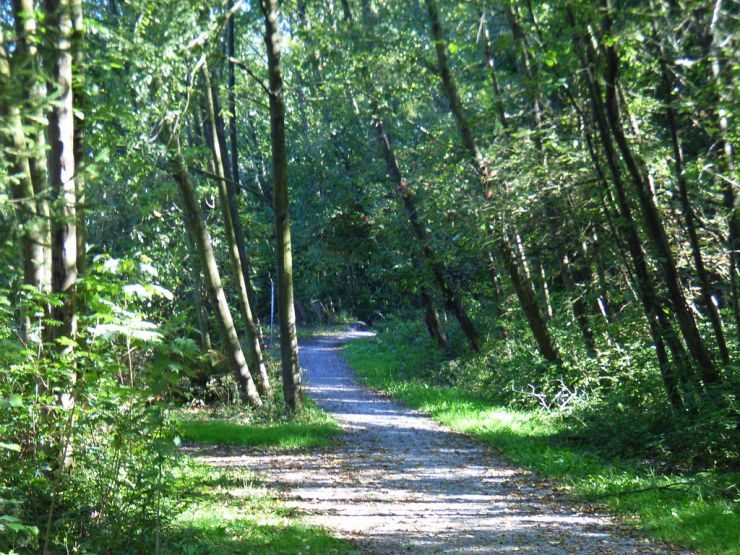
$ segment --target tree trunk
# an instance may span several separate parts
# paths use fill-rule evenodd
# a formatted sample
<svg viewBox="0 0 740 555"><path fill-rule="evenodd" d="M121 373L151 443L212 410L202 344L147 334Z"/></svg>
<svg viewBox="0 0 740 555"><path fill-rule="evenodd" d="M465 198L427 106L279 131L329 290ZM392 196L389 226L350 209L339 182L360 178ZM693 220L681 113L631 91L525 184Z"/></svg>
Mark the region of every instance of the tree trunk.
<svg viewBox="0 0 740 555"><path fill-rule="evenodd" d="M76 120L74 126L74 156L76 167L75 181L77 230L76 239L77 272L82 274L86 265L86 246L87 230L85 218L85 185L84 181L85 161L84 151L85 139L84 117ZM86 102L84 86L84 26L82 6L82 0L71 0L72 31L71 38L71 47L75 78L73 84L73 93L76 112L84 113Z"/></svg>
<svg viewBox="0 0 740 555"><path fill-rule="evenodd" d="M42 291L47 292L51 289L51 227L48 199L48 190L46 140L45 114L43 108L46 94L44 82L38 78L42 73L41 61L38 50L37 24L34 14L34 0L13 0L13 13L17 35L16 48L13 58L13 66L22 68L23 72L21 90L25 100L29 100L28 106L20 112L25 131L26 145L24 152L28 152L31 177L36 206L37 220L33 225L38 228L35 232L37 245L43 258L38 259L43 261L39 276Z"/></svg>
<svg viewBox="0 0 740 555"><path fill-rule="evenodd" d="M239 385L241 395L252 407L260 407L262 403L245 359L223 288L209 233L201 217L200 210L180 148L179 137L170 137L171 144L170 151L171 171L180 191L183 204L183 212L185 223L195 241L206 283L206 289L209 300L215 311L215 315L227 362Z"/></svg>
<svg viewBox="0 0 740 555"><path fill-rule="evenodd" d="M449 345L448 340L440 322L432 297L426 287L422 286L420 294L420 298L425 314L425 323L430 334L437 344L438 348L443 352L449 352Z"/></svg>
<svg viewBox="0 0 740 555"><path fill-rule="evenodd" d="M595 358L597 354L595 340L588 313L587 304L583 299L583 292L578 290L578 284L588 280L583 269L577 267L579 263L566 257L561 262L561 274L566 288L572 292L571 307L574 318L583 338L586 351L589 357Z"/></svg>
<svg viewBox="0 0 740 555"><path fill-rule="evenodd" d="M251 265L249 256L246 246L246 241L238 211L238 195L241 188L239 177L237 136L235 122L235 102L230 73L228 99L230 114L229 132L230 142L230 148L226 148L226 132L219 99L218 88L214 79L211 87L217 132L222 155L224 159L224 174L227 179L226 183L229 203L236 240L236 244L239 252L242 270L252 311L252 316L260 346L264 343L257 311L257 301L251 278ZM230 71L233 71L233 63L229 62ZM231 163L227 164L225 159L227 155ZM229 47L233 47L233 42Z"/></svg>
<svg viewBox="0 0 740 555"><path fill-rule="evenodd" d="M391 144L387 135L384 121L380 118L375 121L376 134L385 158L388 172L397 190L404 211L421 248L424 261L428 264L437 285L443 297L445 308L453 313L474 352L479 352L481 347L479 334L466 312L443 263L439 261L433 249L426 229L420 219L411 193L408 189L402 176ZM371 108L375 114L379 114L377 104Z"/></svg>
<svg viewBox="0 0 740 555"><path fill-rule="evenodd" d="M561 363L560 355L548 328L535 297L532 287L523 277L509 242L503 237L497 240L496 246L506 268L516 294L542 357L551 362Z"/></svg>
<svg viewBox="0 0 740 555"><path fill-rule="evenodd" d="M718 131L717 136L718 142L722 144L722 154L718 159L719 171L726 174L727 179L721 179L723 191L723 203L728 212L728 232L727 247L730 264L730 282L732 297L732 304L738 338L740 338L740 293L738 284L740 268L740 195L737 180L731 179L735 174L734 154L735 150L730 138L728 117L725 111L714 106L709 106L708 112L713 115L717 122ZM709 28L709 40L708 54L711 60L712 85L716 92L709 97L718 105L724 100L724 88L722 76L722 66L720 56L720 41L717 28L722 12L723 0L714 0L711 21Z"/></svg>
<svg viewBox="0 0 740 555"><path fill-rule="evenodd" d="M203 74L205 81L205 100L207 116L206 124L215 172L218 177L218 188L225 233L231 264L232 274L237 290L241 312L244 320L248 362L252 371L258 373L257 386L261 395L269 399L272 393L266 368L262 355L256 327L254 322L242 263L241 254L239 247L236 228L238 223L235 205L236 200L233 189L229 184L219 138L214 99L214 91L211 85L208 69L204 66Z"/></svg>
<svg viewBox="0 0 740 555"><path fill-rule="evenodd" d="M614 46L605 47L607 59L606 70L606 111L607 121L614 136L637 193L642 210L647 232L657 252L657 257L679 326L689 351L699 367L705 386L720 382L721 378L699 332L692 314L689 309L681 287L675 262L662 221L640 163L627 139L622 126L622 118L616 95L616 87L619 69L619 60Z"/></svg>
<svg viewBox="0 0 740 555"><path fill-rule="evenodd" d="M48 86L49 92L58 98L49 114L48 137L49 141L48 164L50 189L56 208L52 221L52 271L51 280L52 292L61 295L62 305L52 308L52 316L60 325L49 327L49 339L56 340L63 337L72 338L76 335L76 296L75 285L77 277L77 223L76 208L78 191L76 185L74 130L71 36L72 32L70 0L46 0L47 23L54 37L54 41L47 60L47 70L52 79Z"/></svg>
<svg viewBox="0 0 740 555"><path fill-rule="evenodd" d="M461 101L449 64L447 49L435 0L425 0L431 23L431 32L435 47L441 80L464 148L476 172L481 175L480 156ZM502 237L495 240L495 244L511 278L513 286L534 336L541 354L547 361L560 362L560 356L544 319L528 283L524 280L516 263L511 245L506 238Z"/></svg>
<svg viewBox="0 0 740 555"><path fill-rule="evenodd" d="M289 209L287 159L285 132L285 109L283 84L280 65L280 36L278 6L278 0L261 0L260 4L265 18L265 38L268 62L270 116L273 169L273 209L274 213L278 287L278 301L283 389L286 404L290 410L300 408L303 403L295 315L293 286L291 236Z"/></svg>
<svg viewBox="0 0 740 555"><path fill-rule="evenodd" d="M494 98L494 105L500 125L504 129L508 129L508 123L505 111L505 106L501 92L499 83L490 39L487 16L485 9L481 9L479 13L481 18L481 24L483 32L483 41L485 62L490 74L492 90Z"/></svg>
<svg viewBox="0 0 740 555"><path fill-rule="evenodd" d="M28 154L27 140L19 106L5 86L12 82L8 54L3 38L0 36L0 78L3 84L0 93L0 111L4 124L0 130L6 155L9 161L9 178L11 194L14 201L20 232L22 265L23 269L23 283L37 290L43 290L45 281L45 258L44 247L46 238L45 227L38 211L33 184L30 158ZM21 337L24 342L28 340L30 317L24 311L21 315Z"/></svg>
<svg viewBox="0 0 740 555"><path fill-rule="evenodd" d="M656 355L667 396L673 408L680 411L683 407L681 391L674 369L670 365L665 346L669 345L674 356L674 363L680 374L679 378L683 384L685 394L687 379L683 349L660 303L653 285L632 214L632 210L625 194L619 163L609 130L599 84L593 77L592 70L595 61L593 47L585 40L586 58L583 69L593 114L604 150L607 163L617 195L622 230L634 266L636 277L635 281L648 323L648 327L656 349ZM579 45L583 42L576 28L575 17L570 4L565 8L569 24L574 33L574 44ZM595 151L589 149L596 165L597 160Z"/></svg>
<svg viewBox="0 0 740 555"><path fill-rule="evenodd" d="M658 46L659 59L665 106L665 114L672 145L674 166L679 192L679 197L683 214L694 264L698 279L702 302L711 322L721 359L724 364L730 364L730 359L719 313L711 297L709 277L705 267L700 245L694 213L689 199L688 186L684 169L683 152L675 107L675 100L673 92L675 84L669 69L666 53L656 25L653 19L653 34Z"/></svg>

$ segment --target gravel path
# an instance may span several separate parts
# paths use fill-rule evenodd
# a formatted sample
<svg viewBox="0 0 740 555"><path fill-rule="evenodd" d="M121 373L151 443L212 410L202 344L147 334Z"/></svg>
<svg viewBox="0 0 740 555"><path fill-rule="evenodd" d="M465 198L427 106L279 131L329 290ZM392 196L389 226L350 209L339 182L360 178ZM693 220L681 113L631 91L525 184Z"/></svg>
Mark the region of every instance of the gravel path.
<svg viewBox="0 0 740 555"><path fill-rule="evenodd" d="M350 539L362 552L379 554L400 553L500 553L509 552L554 553L676 553L669 548L631 535L609 518L560 498L549 485L495 457L480 443L437 424L423 414L401 406L385 396L361 386L339 352L341 342L363 334L354 332L340 337L322 337L301 345L301 358L310 397L339 420L345 432L339 447L299 454L274 451L242 450L203 458L214 465L241 465L255 471L291 505L307 515L307 521L328 528L333 534Z"/></svg>

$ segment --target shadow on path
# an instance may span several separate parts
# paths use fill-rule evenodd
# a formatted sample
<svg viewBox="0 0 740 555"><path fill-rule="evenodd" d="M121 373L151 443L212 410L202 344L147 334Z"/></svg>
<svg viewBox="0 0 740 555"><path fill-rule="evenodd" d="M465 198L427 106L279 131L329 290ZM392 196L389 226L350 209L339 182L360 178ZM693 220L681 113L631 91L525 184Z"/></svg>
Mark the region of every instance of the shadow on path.
<svg viewBox="0 0 740 555"><path fill-rule="evenodd" d="M450 431L419 412L398 405L390 399L360 385L339 352L343 342L369 333L351 332L340 337L319 337L301 345L301 362L306 371L307 393L325 410L333 414L345 430L339 447L302 453L252 450L233 451L233 456L206 457L202 460L218 466L245 466L261 474L269 486L284 492L287 503L307 514L310 523L325 526L337 535L351 539L362 549L370 553L500 553L511 552L548 553L671 553L670 549L624 532L610 518L584 510L558 497L549 486L525 471L515 469L492 455L487 448L466 436Z"/></svg>

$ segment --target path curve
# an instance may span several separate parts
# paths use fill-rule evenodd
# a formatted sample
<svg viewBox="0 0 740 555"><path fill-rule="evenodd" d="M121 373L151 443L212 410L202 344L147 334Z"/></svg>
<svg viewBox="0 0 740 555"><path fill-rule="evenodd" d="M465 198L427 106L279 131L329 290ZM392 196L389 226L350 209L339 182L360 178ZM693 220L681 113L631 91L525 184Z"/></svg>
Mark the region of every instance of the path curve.
<svg viewBox="0 0 740 555"><path fill-rule="evenodd" d="M248 467L263 478L267 486L281 492L287 504L303 512L310 523L326 527L335 535L349 539L364 552L377 554L486 553L523 552L557 554L676 553L669 548L629 534L609 518L558 497L552 488L531 474L502 461L480 443L437 424L428 417L361 385L339 352L343 342L363 335L361 331L338 336L317 338L301 345L301 364L306 370L307 393L340 422L345 432L338 447L305 453L247 450L224 456L203 457L209 464Z"/></svg>

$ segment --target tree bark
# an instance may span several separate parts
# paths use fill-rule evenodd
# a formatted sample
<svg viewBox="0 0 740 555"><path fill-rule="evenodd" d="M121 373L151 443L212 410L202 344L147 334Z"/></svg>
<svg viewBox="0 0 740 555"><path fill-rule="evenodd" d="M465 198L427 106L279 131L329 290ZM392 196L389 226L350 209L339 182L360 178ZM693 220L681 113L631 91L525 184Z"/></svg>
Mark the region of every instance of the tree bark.
<svg viewBox="0 0 740 555"><path fill-rule="evenodd" d="M441 80L465 151L476 172L482 177L480 156L471 130L450 68L446 45L435 0L425 0L431 24L431 32L435 48ZM506 267L518 298L536 341L541 354L546 360L559 363L561 359L553 339L529 285L521 275L519 267L515 260L510 242L504 236L495 240L495 245Z"/></svg>
<svg viewBox="0 0 740 555"><path fill-rule="evenodd" d="M443 297L445 308L453 313L474 352L479 352L481 347L479 334L466 312L443 263L439 261L433 249L426 229L419 217L412 195L403 179L391 144L387 135L385 123L379 116L375 123L376 134L386 162L387 169L396 188L402 206L412 229L420 245L424 261L428 264L437 285ZM375 102L372 108L374 113L378 115L378 107Z"/></svg>
<svg viewBox="0 0 740 555"><path fill-rule="evenodd" d="M206 283L206 289L209 300L215 311L215 315L227 362L239 385L241 395L253 407L261 406L262 402L253 380L239 340L221 280L209 233L201 217L200 210L187 170L180 146L179 137L170 137L170 170L179 188L182 199L183 212L185 223L195 241Z"/></svg>
<svg viewBox="0 0 740 555"><path fill-rule="evenodd" d="M87 230L85 216L85 158L84 154L85 146L85 137L84 118L78 118L74 125L74 156L76 167L75 181L77 230L76 239L77 272L82 274L86 265L86 246ZM84 67L84 28L82 0L71 0L71 13L72 23L71 48L74 71L73 91L76 112L84 113L86 102L84 83L85 76Z"/></svg>
<svg viewBox="0 0 740 555"><path fill-rule="evenodd" d="M236 285L240 307L243 319L247 346L247 360L252 371L257 373L257 386L261 395L269 399L272 394L269 378L263 359L257 331L253 318L241 256L241 250L238 242L237 231L238 223L235 204L236 200L233 189L233 183L230 188L221 147L222 142L219 140L214 98L214 92L207 67L204 66L203 72L205 83L206 126L212 153L213 166L218 177L218 188L225 233L231 264L232 276Z"/></svg>
<svg viewBox="0 0 740 555"><path fill-rule="evenodd" d="M261 0L260 4L265 18L265 39L268 61L269 95L273 172L273 206L275 226L275 246L277 261L278 301L283 389L286 404L291 410L300 408L303 404L294 303L291 235L289 209L287 161L285 130L285 114L284 91L280 63L281 58L278 0Z"/></svg>
<svg viewBox="0 0 740 555"><path fill-rule="evenodd" d="M637 193L638 199L642 209L646 230L657 252L657 260L664 279L678 324L690 353L699 367L705 386L720 382L721 378L699 332L692 314L689 309L681 287L675 262L661 219L642 168L624 132L621 113L617 100L616 91L619 69L618 55L613 45L605 48L607 61L605 70L606 86L606 110L607 120Z"/></svg>
<svg viewBox="0 0 740 555"><path fill-rule="evenodd" d="M193 292L193 303L196 321L200 338L200 345L202 349L207 351L213 348L210 334L207 311L203 302L202 293L204 289L201 267L196 246L196 239L193 235L193 226L186 225L185 235L188 247L188 254L191 260L193 281L192 294Z"/></svg>
<svg viewBox="0 0 740 555"><path fill-rule="evenodd" d="M481 19L481 24L483 32L483 42L485 62L489 70L491 81L491 85L494 98L494 106L500 124L503 129L508 129L508 123L505 111L505 106L499 83L490 39L487 14L484 8L479 11Z"/></svg>
<svg viewBox="0 0 740 555"><path fill-rule="evenodd" d="M13 57L13 67L20 67L23 74L20 89L25 99L29 100L29 104L25 109L21 109L21 118L25 130L26 146L24 150L28 156L36 206L37 220L34 225L39 228L35 231L38 246L41 250L43 263L40 270L41 291L50 292L51 282L51 226L48 198L47 158L46 151L46 115L43 111L45 92L43 81L38 78L42 71L42 65L37 46L38 38L37 23L35 17L33 0L13 0L13 13L17 35L16 51Z"/></svg>
<svg viewBox="0 0 740 555"><path fill-rule="evenodd" d="M588 41L582 41L581 36L576 29L576 22L572 7L569 3L565 8L569 24L574 34L574 44L578 46L585 42L586 58L584 62L583 73L587 87L593 115L602 144L607 163L617 195L617 202L622 223L621 228L633 263L636 276L635 281L648 323L648 328L656 349L656 354L665 390L672 408L680 411L684 404L678 379L683 383L685 392L687 379L683 349L659 301L650 276L645 256L641 246L631 207L626 197L616 150L611 137L603 104L599 82L593 78L592 67L595 63L595 54L592 47ZM670 364L665 347L666 343L670 346L676 368L680 369L678 378ZM596 153L590 148L591 155L598 169Z"/></svg>
<svg viewBox="0 0 740 555"><path fill-rule="evenodd" d="M441 324L431 296L426 287L422 286L420 293L420 299L424 309L425 319L425 323L430 334L437 344L438 348L443 352L449 352L449 343L447 337Z"/></svg>
<svg viewBox="0 0 740 555"><path fill-rule="evenodd" d="M694 264L698 279L702 302L711 322L721 359L725 365L731 363L719 313L711 297L709 277L705 267L700 245L694 213L689 199L688 186L684 169L683 153L673 91L675 85L673 77L669 70L667 56L663 42L653 19L653 34L657 44L665 108L665 112L673 153L673 163L679 191L679 197L683 214Z"/></svg>
<svg viewBox="0 0 740 555"><path fill-rule="evenodd" d="M48 327L50 339L55 340L63 337L72 338L76 335L76 292L75 285L77 277L77 218L76 211L77 197L74 136L73 89L71 38L72 34L71 5L69 0L46 0L47 24L53 36L53 45L47 58L47 70L52 79L48 85L49 92L58 97L49 114L48 137L49 141L48 168L51 194L56 206L52 220L52 263L51 286L52 292L60 295L62 304L52 309L52 316L60 325Z"/></svg>
<svg viewBox="0 0 740 555"><path fill-rule="evenodd" d="M740 287L738 282L740 278L740 198L739 185L732 178L735 174L735 167L734 158L735 150L729 134L729 122L726 112L721 108L717 109L717 105L724 100L725 90L723 83L720 50L720 40L717 29L722 13L723 0L714 0L709 33L708 54L711 60L711 69L712 83L715 93L709 96L715 105L709 106L707 111L716 118L718 131L717 136L718 141L722 146L722 154L718 158L718 166L721 173L728 174L721 180L723 191L723 203L728 212L728 226L727 247L730 264L730 284L732 296L732 303L738 339L740 336Z"/></svg>
<svg viewBox="0 0 740 555"><path fill-rule="evenodd" d="M43 290L46 278L44 245L47 238L42 218L38 211L33 184L30 155L19 105L13 98L13 93L5 88L13 84L8 55L3 38L0 35L0 111L4 124L1 130L2 140L9 163L9 178L11 195L15 203L15 209L19 225L24 284L39 291ZM27 343L31 318L24 311L21 315L21 338Z"/></svg>

